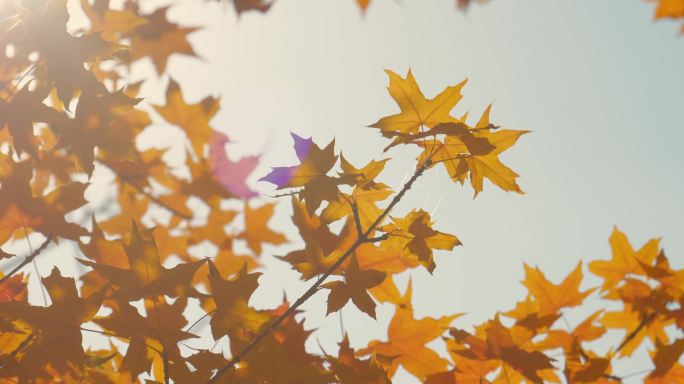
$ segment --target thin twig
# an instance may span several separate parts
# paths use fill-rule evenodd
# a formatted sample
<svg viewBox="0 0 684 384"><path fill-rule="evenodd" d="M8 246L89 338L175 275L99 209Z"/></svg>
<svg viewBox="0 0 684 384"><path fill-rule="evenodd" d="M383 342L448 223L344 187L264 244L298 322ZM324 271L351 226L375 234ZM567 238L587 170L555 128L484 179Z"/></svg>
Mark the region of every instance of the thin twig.
<svg viewBox="0 0 684 384"><path fill-rule="evenodd" d="M215 374L206 384L212 384L216 383L220 377L230 370L234 368L236 364L243 360L247 354L257 347L264 338L270 334L286 319L291 315L304 303L319 290L319 288L329 276L337 270L355 251L359 246L370 241L369 237L375 230L378 225L388 216L391 211L400 201L415 182L433 163L428 159L417 168L413 175L405 184L385 209L367 229L327 271L319 277L313 285L303 294L282 314L260 332L256 336L248 345L230 359L227 364L217 370Z"/></svg>
<svg viewBox="0 0 684 384"><path fill-rule="evenodd" d="M189 326L188 328L183 331L184 332L188 332L198 324L204 319L215 313L216 310L212 310L212 311L206 313Z"/></svg>
<svg viewBox="0 0 684 384"><path fill-rule="evenodd" d="M285 193L273 195L266 195L272 198L277 198L284 197L295 196L301 193L302 192L301 188L300 190L293 191Z"/></svg>
<svg viewBox="0 0 684 384"><path fill-rule="evenodd" d="M35 61L31 66L17 81L11 90L8 97L7 97L6 101L9 101L15 96L19 86L27 76L33 72L40 61Z"/></svg>
<svg viewBox="0 0 684 384"><path fill-rule="evenodd" d="M351 206L352 214L355 225L357 232L357 237L362 237L364 232L361 224L359 211L358 206L356 199L352 197L351 199L346 196L343 193L342 196L347 202Z"/></svg>
<svg viewBox="0 0 684 384"><path fill-rule="evenodd" d="M39 282L41 287L41 292L43 301L43 305L47 307L48 306L47 297L47 290L44 283L43 283L41 274L38 267L35 257L31 262L33 266ZM29 252L33 255L34 250L31 242L29 236L28 228L24 224L23 229L25 238L29 248Z"/></svg>
<svg viewBox="0 0 684 384"><path fill-rule="evenodd" d="M381 235L376 237L366 239L366 242L370 243L374 243L386 240L389 238L389 234L385 233Z"/></svg>
<svg viewBox="0 0 684 384"><path fill-rule="evenodd" d="M36 249L27 256L25 257L23 261L6 274L0 278L0 284L3 283L29 263L31 263L33 259L39 255L49 244L53 235L49 234L42 244Z"/></svg>

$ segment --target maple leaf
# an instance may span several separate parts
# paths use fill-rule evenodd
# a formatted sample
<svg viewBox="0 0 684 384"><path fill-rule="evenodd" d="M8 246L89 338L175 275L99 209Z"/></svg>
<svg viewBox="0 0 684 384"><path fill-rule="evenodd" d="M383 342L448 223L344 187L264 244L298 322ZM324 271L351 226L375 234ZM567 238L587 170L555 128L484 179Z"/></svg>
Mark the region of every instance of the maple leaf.
<svg viewBox="0 0 684 384"><path fill-rule="evenodd" d="M369 343L368 347L359 351L359 355L367 355L373 353L387 358L391 358L391 362L386 364L389 376L393 376L400 364L409 372L422 380L428 375L443 371L449 364L434 351L426 346L426 344L441 336L451 323L459 314L444 317L437 319L427 317L419 320L415 319L411 303L412 295L412 286L410 281L403 298L403 304L396 307L396 311L388 327L388 341L384 342L374 340Z"/></svg>
<svg viewBox="0 0 684 384"><path fill-rule="evenodd" d="M376 183L374 180L382 171L388 159L377 161L371 161L363 168L357 169L341 155L341 165L342 171L339 176L343 179L353 181L354 188L351 195L343 193L339 194L337 200L332 201L325 207L321 213L321 219L328 223L333 222L346 217L355 215L353 205L355 205L358 212L360 223L363 228L368 228L380 215L383 211L375 205L378 201L382 201L386 199L392 194L392 190L386 185L382 183Z"/></svg>
<svg viewBox="0 0 684 384"><path fill-rule="evenodd" d="M115 54L123 49L122 45L105 41L97 35L87 35L75 37L67 32L66 23L69 19L69 15L66 5L66 1L24 2L17 4L24 29L21 43L38 51L42 59L39 63L40 68L35 71L45 70L46 86L55 86L59 99L67 109L77 89L94 94L100 93L104 88L92 73L85 68L84 64L99 60L113 58Z"/></svg>
<svg viewBox="0 0 684 384"><path fill-rule="evenodd" d="M684 339L676 339L672 344L665 345L657 343L655 352L652 357L655 367L655 368L649 375L647 379L656 379L664 376L669 372L677 365L680 358L684 352Z"/></svg>
<svg viewBox="0 0 684 384"><path fill-rule="evenodd" d="M370 0L355 0L362 12L365 12L370 4Z"/></svg>
<svg viewBox="0 0 684 384"><path fill-rule="evenodd" d="M258 0L232 0L235 9L239 16L242 12L249 11L258 11L264 13L269 10L273 3L272 1Z"/></svg>
<svg viewBox="0 0 684 384"><path fill-rule="evenodd" d="M140 194L138 189L127 183L121 183L118 195L116 199L121 211L119 215L114 216L100 222L99 224L103 231L110 234L121 234L130 233L132 229L131 226L133 220L139 227L144 227L141 219L148 211L150 204L150 200L145 196Z"/></svg>
<svg viewBox="0 0 684 384"><path fill-rule="evenodd" d="M529 293L524 300L516 303L516 307L512 310L502 313L506 316L516 320L515 324L526 328L533 332L536 332L546 330L552 326L561 315L560 313L553 313L546 315L540 315L538 302Z"/></svg>
<svg viewBox="0 0 684 384"><path fill-rule="evenodd" d="M234 198L235 196L223 185L219 181L215 176L211 165L206 158L201 157L194 161L192 154L186 153L186 164L190 172L191 177L191 181L180 185L178 189L183 194L195 196L202 200L207 205L212 208L212 212L221 208L221 201L224 199Z"/></svg>
<svg viewBox="0 0 684 384"><path fill-rule="evenodd" d="M414 143L424 148L423 152L419 157L419 162L423 163L429 160L433 164L443 163L452 180L462 184L469 177L476 197L483 189L483 182L485 177L501 189L518 193L523 193L516 181L519 175L503 164L497 156L515 144L520 137L529 131L500 129L490 123L489 118L491 110L491 105L489 105L474 128L470 129L462 123L453 124L445 124L435 127L438 133L445 133L444 140L434 139L417 141ZM442 125L466 127L459 130L440 128Z"/></svg>
<svg viewBox="0 0 684 384"><path fill-rule="evenodd" d="M27 297L27 284L25 280L24 275L21 273L15 275L0 283L0 303L10 301L20 301Z"/></svg>
<svg viewBox="0 0 684 384"><path fill-rule="evenodd" d="M625 333L625 337L619 347L619 352L621 356L631 356L647 337L653 342L667 343L669 338L664 329L674 321L658 318L657 313L646 314L646 315L634 310L629 304L625 304L624 310L607 312L600 320L601 324L607 328L620 329L624 329Z"/></svg>
<svg viewBox="0 0 684 384"><path fill-rule="evenodd" d="M366 270L373 269L380 270L389 274L397 274L409 269L415 268L420 265L420 261L414 257L405 257L402 250L385 241L375 245L371 243L365 243L360 245L355 252L357 258L361 269Z"/></svg>
<svg viewBox="0 0 684 384"><path fill-rule="evenodd" d="M404 299L400 293L391 275L388 275L378 286L372 287L369 291L372 295L378 302L385 303L390 303L396 306L400 306L405 305Z"/></svg>
<svg viewBox="0 0 684 384"><path fill-rule="evenodd" d="M296 358L291 355L283 342L273 335L269 335L263 340L259 349L256 353L247 356L245 359L248 365L241 374L245 375L240 379L234 381L238 383L296 383L319 384L329 384L334 382L331 372L324 370L320 360L311 360L311 358L304 360Z"/></svg>
<svg viewBox="0 0 684 384"><path fill-rule="evenodd" d="M168 21L167 16L168 7L163 7L156 10L152 14L141 16L145 19L145 23L134 29L130 35L131 43L130 57L133 62L146 57L150 57L158 74L164 73L170 56L174 54L180 54L192 57L197 56L192 47L187 40L187 35L198 30L198 28L181 27L177 24ZM138 5L134 2L126 2L126 6L136 14L139 14Z"/></svg>
<svg viewBox="0 0 684 384"><path fill-rule="evenodd" d="M466 158L470 172L470 177L471 183L476 195L483 190L483 181L485 177L498 187L506 191L510 191L519 193L523 193L522 189L518 186L516 179L520 176L498 160L498 155L516 143L519 137L528 131L510 130L500 130L495 132L491 132L483 131L480 135L486 139L495 149L483 156L473 156Z"/></svg>
<svg viewBox="0 0 684 384"><path fill-rule="evenodd" d="M79 242L79 247L83 254L90 259L99 263L121 268L125 268L129 266L127 261L126 252L121 241L110 240L106 239L100 227L93 216L92 221L92 228L89 243ZM81 291L85 294L98 291L103 287L108 284L108 280L95 271L90 271L81 276L80 280L84 283Z"/></svg>
<svg viewBox="0 0 684 384"><path fill-rule="evenodd" d="M115 130L116 126L110 126L111 122L115 121L130 111L140 100L131 98L122 91L97 95L88 92L84 92L77 105L74 119L69 121L67 125L57 131L59 138L58 147L68 146L75 154L79 161L80 165L90 177L94 168L94 150L97 145L106 151L112 148L114 153L131 153L135 145L134 138L138 132L127 130L125 125L122 130ZM117 128L123 128L120 124Z"/></svg>
<svg viewBox="0 0 684 384"><path fill-rule="evenodd" d="M246 184L246 180L258 164L259 156L254 156L244 157L235 162L231 161L227 156L224 147L229 141L228 137L220 132L212 131L212 135L209 144L209 162L211 166L212 173L219 183L233 195L240 198L247 198L257 196L257 192L250 189Z"/></svg>
<svg viewBox="0 0 684 384"><path fill-rule="evenodd" d="M12 166L11 174L2 179L2 189L0 189L0 244L3 244L12 237L15 232L20 229L24 230L25 234L31 229L41 232L46 236L52 235L75 240L80 236L87 234L86 230L77 224L66 222L64 215L86 204L83 194L88 185L80 182L73 182L58 187L45 196L39 197L33 196L30 183L32 171L30 162L21 162Z"/></svg>
<svg viewBox="0 0 684 384"><path fill-rule="evenodd" d="M609 239L612 253L612 257L610 261L599 260L589 263L589 268L591 272L604 279L601 289L604 291L612 289L626 276L630 274L643 275L644 273L639 263L650 264L658 255L659 239L652 239L635 252L625 234L615 227Z"/></svg>
<svg viewBox="0 0 684 384"><path fill-rule="evenodd" d="M195 154L199 157L203 157L205 152L204 147L211 142L212 137L215 133L210 125L210 121L218 111L220 107L218 99L208 96L196 104L189 104L185 101L180 87L178 83L170 78L166 93L166 106L153 105L154 108L166 121L183 129L190 141Z"/></svg>
<svg viewBox="0 0 684 384"><path fill-rule="evenodd" d="M585 298L593 292L595 288L582 292L578 290L582 279L582 265L580 261L575 268L560 284L556 285L548 281L542 272L537 268L532 268L525 263L525 279L523 283L538 302L539 308L539 315L543 316L560 312L563 308L581 305Z"/></svg>
<svg viewBox="0 0 684 384"><path fill-rule="evenodd" d="M460 353L465 347L452 338L447 338L445 342L451 358L454 362L455 366L452 370L433 374L428 376L424 384L448 384L471 383L490 383L487 377L499 368L501 364L495 360L475 360L464 357Z"/></svg>
<svg viewBox="0 0 684 384"><path fill-rule="evenodd" d="M427 99L421 91L410 69L404 79L393 71L385 70L390 78L389 93L398 105L401 111L400 113L382 118L370 126L379 129L385 137L393 137L393 133L416 134L422 129L434 128L437 124L459 121L449 114L462 97L461 90L465 84L466 80L456 85L445 88L442 92L432 99Z"/></svg>
<svg viewBox="0 0 684 384"><path fill-rule="evenodd" d="M185 363L181 364L174 364L169 366L169 375L174 382L181 383L199 383L208 382L211 378L214 372L225 364L225 360L222 353L213 353L206 350L202 350L185 358Z"/></svg>
<svg viewBox="0 0 684 384"><path fill-rule="evenodd" d="M295 152L301 164L288 167L276 167L267 175L261 178L260 181L267 181L277 186L277 189L304 187L299 194L304 200L309 214L313 214L323 201L336 201L339 193L338 185L350 183L347 177L332 177L326 175L337 162L337 157L334 153L334 139L322 150L311 138L305 139L293 133Z"/></svg>
<svg viewBox="0 0 684 384"><path fill-rule="evenodd" d="M36 158L38 155L39 139L34 135L33 122L44 122L53 125L65 124L67 118L61 114L56 110L44 104L43 100L48 96L44 89L31 91L27 87L23 87L9 102L0 98L0 130L6 126L13 139L13 146L17 153L27 152Z"/></svg>
<svg viewBox="0 0 684 384"><path fill-rule="evenodd" d="M30 326L34 335L21 354L14 356L15 361L3 363L3 376L7 377L18 376L22 382L25 378L37 377L45 377L49 367L61 373L69 372L73 366L80 366L87 359L82 344L81 324L93 318L99 309L105 292L96 293L86 298L79 297L74 278L62 277L59 270L55 267L49 276L41 279L51 299L51 305L47 307L33 306L27 303L12 301L0 303L0 314L5 318L21 321Z"/></svg>
<svg viewBox="0 0 684 384"><path fill-rule="evenodd" d="M123 184L127 184L141 191L152 186L150 182L151 180L171 190L175 190L179 188L180 180L169 174L169 166L164 162L163 157L166 153L166 149L161 149L151 148L141 152L136 151L133 156L134 160L123 159L105 154L98 158L98 162L110 168L120 180Z"/></svg>
<svg viewBox="0 0 684 384"><path fill-rule="evenodd" d="M128 347L120 367L124 371L136 377L141 373L149 370L155 356L164 354L169 361L184 364L177 342L197 336L182 330L187 322L183 314L187 304L187 299L180 297L173 304L169 304L164 300L145 300L145 316L141 315L136 308L125 302L117 301L113 304L114 308L112 315L95 319L95 323L119 337L127 339Z"/></svg>
<svg viewBox="0 0 684 384"><path fill-rule="evenodd" d="M566 357L564 374L568 382L577 383L593 383L598 381L609 372L610 364L610 358L595 357L591 352L586 352L581 349L579 343L575 342L569 348L566 353Z"/></svg>
<svg viewBox="0 0 684 384"><path fill-rule="evenodd" d="M238 236L246 241L248 246L256 255L260 255L262 251L262 244L266 243L276 245L284 243L287 239L281 233L275 232L267 226L268 222L272 218L275 205L271 204L266 204L253 210L246 201L244 206L245 228Z"/></svg>
<svg viewBox="0 0 684 384"><path fill-rule="evenodd" d="M670 19L675 19L675 20L684 18L684 3L680 0L657 0L658 4L655 10L654 17L657 19L669 18ZM679 32L684 33L684 25Z"/></svg>
<svg viewBox="0 0 684 384"><path fill-rule="evenodd" d="M606 333L606 329L602 326L595 324L597 320L603 313L603 311L596 311L585 319L578 325L570 331L559 329L554 329L546 331L546 338L537 344L537 348L545 350L558 348L562 348L566 351L570 351L576 347L581 347L583 342L587 342L596 340Z"/></svg>
<svg viewBox="0 0 684 384"><path fill-rule="evenodd" d="M327 314L333 313L343 308L350 299L359 309L375 319L376 315L375 310L376 305L368 293L367 289L377 286L385 279L386 273L375 270L360 270L358 260L353 256L351 261L344 271L344 281L334 281L322 285L323 288L331 289L328 298Z"/></svg>
<svg viewBox="0 0 684 384"><path fill-rule="evenodd" d="M502 325L498 315L487 323L485 327L485 339L481 339L462 330L454 329L450 331L451 336L458 342L468 346L468 349L456 351L459 354L471 360L487 360L496 359L501 361L513 368L529 380L536 383L544 382L541 377L539 371L549 370L554 368L549 357L538 351L529 351L517 345L510 330Z"/></svg>
<svg viewBox="0 0 684 384"><path fill-rule="evenodd" d="M376 356L371 356L370 359L363 360L355 358L355 351L350 347L348 337L345 333L344 339L339 344L338 356L334 357L326 354L326 358L332 367L341 384L354 384L358 383L377 384L387 384L391 383L386 372L382 368Z"/></svg>
<svg viewBox="0 0 684 384"><path fill-rule="evenodd" d="M364 228L368 228L380 215L383 211L375 204L379 201L383 201L392 195L393 191L384 185L379 185L369 188L355 187L351 195L344 194L340 194L337 200L330 201L321 213L321 219L328 223L336 221L346 217L353 217L354 212L353 203L358 211L360 224Z"/></svg>
<svg viewBox="0 0 684 384"><path fill-rule="evenodd" d="M209 281L212 293L210 301L204 301L205 310L213 313L210 324L213 337L217 340L225 335L229 335L231 339L231 347L239 350L238 342L246 343L249 339L248 334L258 332L263 325L271 319L269 315L251 308L248 304L249 299L258 286L258 279L261 273L248 273L245 265L233 280L224 280L212 262L209 260Z"/></svg>
<svg viewBox="0 0 684 384"><path fill-rule="evenodd" d="M660 285L657 295L662 297L663 296L669 301L674 301L684 296L684 270L677 270L670 267L670 264L663 250L661 250L651 266L639 260L639 264L644 273L651 279L657 281Z"/></svg>
<svg viewBox="0 0 684 384"><path fill-rule="evenodd" d="M100 34L105 40L115 42L123 35L130 34L138 27L147 23L147 20L139 15L134 10L130 8L118 10L110 8L110 0L93 2L92 6L88 0L81 0L80 3L81 8L88 18L91 24L90 31Z"/></svg>
<svg viewBox="0 0 684 384"><path fill-rule="evenodd" d="M293 251L279 258L293 265L293 268L302 273L302 278L306 280L323 273L327 270L336 262L338 257L356 240L356 230L351 222L347 222L340 235L334 234L327 225L315 214L310 214L302 202L293 197L292 201L293 211L292 221L297 227L305 245L305 249Z"/></svg>
<svg viewBox="0 0 684 384"><path fill-rule="evenodd" d="M197 270L205 261L201 260L193 262L181 263L170 269L165 268L161 265L154 239L145 238L139 231L137 224L133 224L129 242L123 244L128 261L129 268L125 269L102 263L93 262L88 260L78 259L83 264L91 267L119 289L112 294L112 298L124 300L135 300L156 295L165 295L173 297L199 296L191 284L193 276Z"/></svg>
<svg viewBox="0 0 684 384"><path fill-rule="evenodd" d="M404 218L392 218L392 224L387 224L379 228L379 230L388 234L390 239L385 240L388 248L393 248L401 249L405 257L417 257L429 272L432 272L436 266L433 260L432 249L451 250L461 244L457 237L452 235L436 231L431 228L432 222L429 214L422 210L413 210L407 214Z"/></svg>

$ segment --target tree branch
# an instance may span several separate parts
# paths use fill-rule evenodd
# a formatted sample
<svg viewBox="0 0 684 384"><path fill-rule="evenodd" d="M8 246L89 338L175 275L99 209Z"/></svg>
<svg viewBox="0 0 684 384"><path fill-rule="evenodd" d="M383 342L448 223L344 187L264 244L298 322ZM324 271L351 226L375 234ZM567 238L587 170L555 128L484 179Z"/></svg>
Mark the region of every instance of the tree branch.
<svg viewBox="0 0 684 384"><path fill-rule="evenodd" d="M615 353L619 352L622 349L633 339L634 339L639 332L646 326L656 318L657 314L655 311L642 319L639 325L629 334L625 338L615 351Z"/></svg>
<svg viewBox="0 0 684 384"><path fill-rule="evenodd" d="M170 384L169 366L169 362L168 355L166 351L166 347L162 344L163 345L162 349L163 369L164 380L164 384Z"/></svg>
<svg viewBox="0 0 684 384"><path fill-rule="evenodd" d="M47 248L52 238L52 234L49 234L42 244L30 254L24 258L24 260L6 274L0 278L0 284L3 283L20 270L25 266L33 261L43 250Z"/></svg>
<svg viewBox="0 0 684 384"><path fill-rule="evenodd" d="M271 333L286 319L291 315L304 303L319 290L319 288L329 276L337 270L355 251L361 245L372 241L376 241L380 238L368 238L389 214L394 207L399 203L406 193L412 187L415 182L433 163L428 159L418 167L411 178L407 181L399 192L384 210L366 230L328 270L316 280L317 281L282 314L271 323L264 328L245 348L231 358L226 365L220 368L206 384L213 384L217 382L219 378L232 369L250 352L257 347L262 340Z"/></svg>

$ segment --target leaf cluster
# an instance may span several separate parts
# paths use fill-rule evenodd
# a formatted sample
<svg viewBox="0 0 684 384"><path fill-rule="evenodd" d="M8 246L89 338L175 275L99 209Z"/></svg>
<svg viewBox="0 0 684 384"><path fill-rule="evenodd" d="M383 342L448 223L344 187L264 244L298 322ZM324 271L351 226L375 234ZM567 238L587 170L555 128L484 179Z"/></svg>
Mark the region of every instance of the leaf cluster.
<svg viewBox="0 0 684 384"><path fill-rule="evenodd" d="M300 297L265 310L249 302L260 286L262 257L288 239L269 225L277 203L261 200L247 181L259 162L258 155L234 160L225 151L232 141L212 123L222 101L212 95L193 101L167 72L168 61L175 56L197 57L187 37L201 28L184 26L168 18L169 6L150 11L131 0L115 6L107 0L80 1L90 25L77 31L70 29L66 0L0 2L0 247L25 250L25 257L1 250L4 274L0 279L0 383L155 383L388 383L400 366L425 383L499 382L620 382L611 365L651 340L653 366L646 377L651 383L681 380L684 370L678 360L684 350L684 341L671 335L684 327L683 271L672 268L656 239L635 251L617 228L611 237L612 260L591 262L588 269L603 281L601 287L580 290L583 270L580 264L560 284L551 283L540 270L525 265L527 297L512 309L468 330L452 326L460 314L415 318L411 282L401 294L394 276L419 267L434 272L436 252L450 252L462 244L457 236L437 230L430 214L418 207L397 215L395 208L424 174L440 168L456 186L470 185L477 197L487 181L505 191L522 193L517 176L500 158L526 131L504 129L490 122L491 106L471 125L467 114L453 115L466 81L447 87L432 98L425 97L411 71L403 76L389 70L389 92L399 110L369 126L389 141L385 151L411 148L419 153L412 175L403 185L394 188L381 181L389 156L356 166L336 150L334 141L324 144L292 134L298 163L274 168L262 178L291 199L292 219L304 246L279 257L311 285ZM350 305L375 319L378 303L395 308L385 338L356 349L345 336L336 353L315 353L304 347L314 330L305 328L301 305L318 292L326 292L328 315ZM34 269L44 301L29 300L28 267L44 260L40 257L47 248L56 247L49 257L64 258L64 244L75 245L82 274L70 277L60 265L43 277ZM149 64L166 83L163 103L152 104L138 97L146 82L130 82L133 65ZM618 310L594 312L575 327L558 325L566 309L580 306L593 295L622 307ZM182 159L168 159L172 146L142 147L140 135L158 127L181 134ZM623 341L607 351L593 350L590 343L602 338L608 329L623 330ZM233 0L236 11L268 11L271 2ZM203 324L208 324L211 339L200 347L191 346ZM94 334L107 341L105 347L83 347ZM105 201L92 198L92 187L106 185ZM215 351L211 343L229 343L225 351ZM434 345L446 346L449 356L438 354Z"/></svg>

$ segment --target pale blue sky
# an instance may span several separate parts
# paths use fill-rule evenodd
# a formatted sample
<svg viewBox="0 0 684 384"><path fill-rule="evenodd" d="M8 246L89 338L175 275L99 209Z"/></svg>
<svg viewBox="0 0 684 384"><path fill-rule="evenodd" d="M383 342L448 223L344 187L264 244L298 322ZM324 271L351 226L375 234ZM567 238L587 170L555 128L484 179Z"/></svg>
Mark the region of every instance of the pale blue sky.
<svg viewBox="0 0 684 384"><path fill-rule="evenodd" d="M169 68L192 100L211 93L223 96L222 107L213 124L237 141L230 155L264 153L257 180L270 167L296 163L289 131L312 137L322 145L335 137L344 154L359 164L380 156L386 141L367 125L398 110L386 91L385 67L403 73L410 67L428 97L467 77L469 81L457 110L479 115L489 102L494 101L493 122L509 128L530 130L503 160L519 173L526 195L509 194L489 186L473 201L472 190L451 184L443 170L433 171L408 195L397 214L417 205L435 213L436 228L459 236L465 245L453 252L439 254L434 277L421 270L412 271L416 312L418 316L466 312L460 326L488 319L497 309L505 310L524 297L522 262L538 265L554 280L566 274L579 261L610 257L607 239L614 225L624 230L637 247L650 238L662 236L666 251L676 265L684 266L684 155L681 149L684 138L684 38L676 36L679 26L672 22L652 22L653 4L638 0L496 0L472 7L466 15L455 10L452 0L376 0L363 18L352 0L278 0L267 15L246 14L238 21L231 9L187 0L171 10L171 17L184 23L209 26L190 38L204 61L172 57ZM298 277L286 264L270 261L254 301L267 307L279 303L283 289L292 298L308 286L294 283ZM343 313L354 346L364 345L369 338L385 338L384 327L393 312L387 306L380 311L378 325L349 306ZM307 325L321 328L312 344L331 348L339 339L338 316L325 317L325 295L319 294L307 304ZM413 166L414 151L395 150L385 179L396 187ZM151 101L160 102L162 87L151 84L144 92ZM289 204L284 200L276 226L287 227ZM147 77L149 67L141 64L135 70ZM270 192L269 185L258 185L263 192ZM298 239L291 226L287 236ZM403 375L396 382L412 382ZM568 317L575 325L580 317Z"/></svg>

